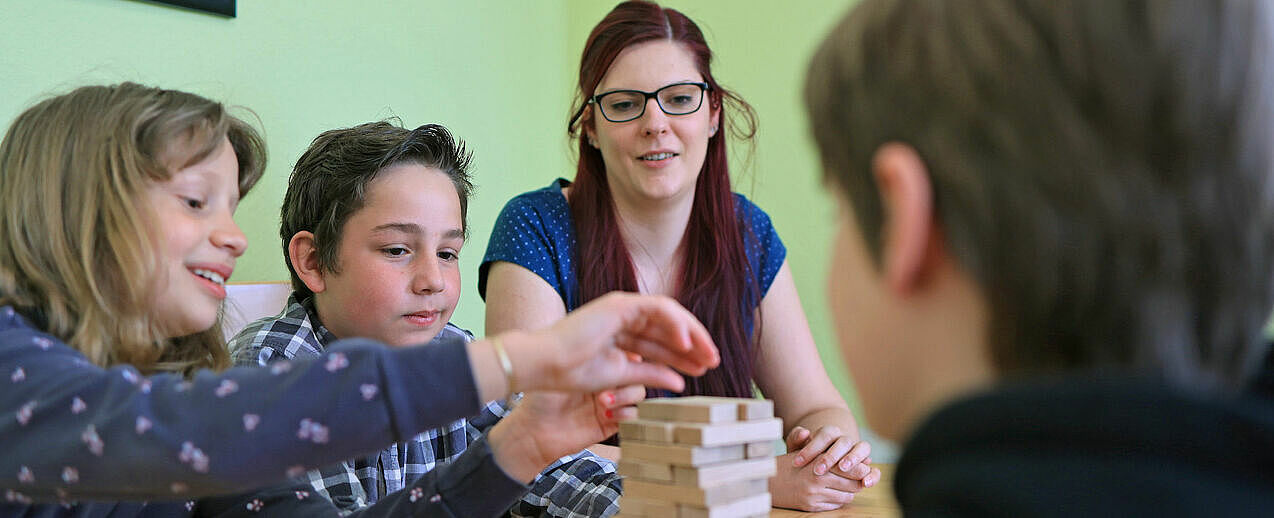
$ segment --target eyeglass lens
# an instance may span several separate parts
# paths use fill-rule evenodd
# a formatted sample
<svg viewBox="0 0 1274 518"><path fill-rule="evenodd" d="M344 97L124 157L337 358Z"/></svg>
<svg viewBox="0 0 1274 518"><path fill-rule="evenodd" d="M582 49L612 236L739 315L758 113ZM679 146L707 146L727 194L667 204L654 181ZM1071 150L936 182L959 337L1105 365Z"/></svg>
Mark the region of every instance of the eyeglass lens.
<svg viewBox="0 0 1274 518"><path fill-rule="evenodd" d="M695 84L675 84L664 87L655 92L655 97L661 109L668 115L682 115L692 113L699 109L703 95L702 86ZM644 114L647 96L644 92L632 91L616 91L602 95L599 99L599 104L605 117L611 121L618 122L636 119Z"/></svg>

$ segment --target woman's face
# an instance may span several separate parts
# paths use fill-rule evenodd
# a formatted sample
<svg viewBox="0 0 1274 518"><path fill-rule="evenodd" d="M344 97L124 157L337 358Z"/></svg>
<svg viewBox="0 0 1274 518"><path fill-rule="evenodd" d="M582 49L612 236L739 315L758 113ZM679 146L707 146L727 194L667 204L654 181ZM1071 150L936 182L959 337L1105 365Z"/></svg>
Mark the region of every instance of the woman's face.
<svg viewBox="0 0 1274 518"><path fill-rule="evenodd" d="M617 123L606 120L597 104L591 105L592 127L586 130L590 143L601 151L611 192L617 200L631 205L660 201L693 201L694 187L705 160L708 140L718 128L719 110L711 105L709 93L705 91L703 101L698 110L685 115L669 115L660 109L657 99L647 99L644 114L633 120ZM617 90L655 91L672 84L703 81L692 54L681 44L665 40L658 40L628 47L619 54L592 94L598 95Z"/></svg>

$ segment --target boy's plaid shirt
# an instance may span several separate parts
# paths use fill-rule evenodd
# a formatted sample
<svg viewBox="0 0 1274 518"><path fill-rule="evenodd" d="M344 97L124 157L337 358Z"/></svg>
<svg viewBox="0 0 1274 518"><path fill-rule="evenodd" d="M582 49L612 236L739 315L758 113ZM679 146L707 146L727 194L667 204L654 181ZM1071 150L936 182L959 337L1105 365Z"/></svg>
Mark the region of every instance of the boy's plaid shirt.
<svg viewBox="0 0 1274 518"><path fill-rule="evenodd" d="M309 472L305 475L316 490L347 513L374 503L383 495L400 489L439 464L453 461L474 441L511 409L502 401L488 403L478 414L420 434L409 441L391 445L378 453ZM530 491L508 511L510 516L596 517L616 514L622 486L613 462L584 451L560 459L543 471L532 483ZM267 365L275 361L320 356L325 346L337 339L315 318L311 298L299 304L293 292L282 315L260 319L248 325L229 341L229 346L236 365ZM470 332L448 323L438 336L459 334L468 341L474 338Z"/></svg>

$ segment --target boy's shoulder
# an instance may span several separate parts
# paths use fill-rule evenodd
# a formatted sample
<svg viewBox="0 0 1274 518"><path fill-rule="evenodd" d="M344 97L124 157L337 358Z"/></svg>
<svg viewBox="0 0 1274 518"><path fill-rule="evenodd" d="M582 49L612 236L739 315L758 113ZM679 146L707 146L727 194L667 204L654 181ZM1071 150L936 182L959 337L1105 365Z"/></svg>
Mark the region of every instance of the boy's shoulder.
<svg viewBox="0 0 1274 518"><path fill-rule="evenodd" d="M280 314L259 319L250 323L227 342L235 365L265 365L274 361L290 359L297 357L311 357L321 355L326 344L331 341L330 333L313 319L307 306L298 300L295 292L288 299L286 306Z"/></svg>

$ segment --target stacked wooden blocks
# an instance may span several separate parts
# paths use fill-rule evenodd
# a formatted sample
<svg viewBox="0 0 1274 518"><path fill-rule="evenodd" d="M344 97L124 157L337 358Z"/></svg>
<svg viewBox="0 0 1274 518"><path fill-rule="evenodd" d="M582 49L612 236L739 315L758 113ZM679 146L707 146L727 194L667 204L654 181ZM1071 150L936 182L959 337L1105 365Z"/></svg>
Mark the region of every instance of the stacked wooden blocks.
<svg viewBox="0 0 1274 518"><path fill-rule="evenodd" d="M638 419L620 423L621 455L618 470L624 478L624 494L620 502L620 517L701 518L735 518L768 517L771 505L767 480L776 473L774 442L782 437L782 421L773 417L773 402L766 400L695 396L680 398L655 398L638 403Z"/></svg>

